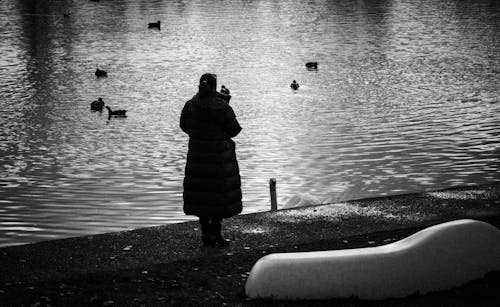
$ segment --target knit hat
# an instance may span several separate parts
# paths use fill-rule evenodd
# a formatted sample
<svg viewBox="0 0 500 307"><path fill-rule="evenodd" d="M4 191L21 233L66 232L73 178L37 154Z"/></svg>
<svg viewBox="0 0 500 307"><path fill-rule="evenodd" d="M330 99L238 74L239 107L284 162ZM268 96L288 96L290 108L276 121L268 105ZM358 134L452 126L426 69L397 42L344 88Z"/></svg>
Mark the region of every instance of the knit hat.
<svg viewBox="0 0 500 307"><path fill-rule="evenodd" d="M200 79L200 84L202 84L204 80L209 86L211 88L209 89L216 90L217 86L217 76L214 74L208 73L206 73L202 75Z"/></svg>

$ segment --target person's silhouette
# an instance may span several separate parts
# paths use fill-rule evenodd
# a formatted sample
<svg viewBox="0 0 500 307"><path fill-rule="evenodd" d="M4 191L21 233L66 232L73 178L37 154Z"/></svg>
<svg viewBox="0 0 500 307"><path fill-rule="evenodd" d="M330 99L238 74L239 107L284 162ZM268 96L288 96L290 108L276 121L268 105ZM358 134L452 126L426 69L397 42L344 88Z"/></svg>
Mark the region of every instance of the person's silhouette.
<svg viewBox="0 0 500 307"><path fill-rule="evenodd" d="M180 124L181 129L189 135L189 140L187 160L183 185L184 214L199 216L202 234L202 241L205 246L228 246L230 241L223 237L221 231L221 222L223 218L227 218L239 214L242 210L242 201L241 182L233 138L240 133L241 128L232 109L227 101L216 91L217 85L216 75L207 73L202 75L200 79L198 93L186 103L181 113Z"/></svg>

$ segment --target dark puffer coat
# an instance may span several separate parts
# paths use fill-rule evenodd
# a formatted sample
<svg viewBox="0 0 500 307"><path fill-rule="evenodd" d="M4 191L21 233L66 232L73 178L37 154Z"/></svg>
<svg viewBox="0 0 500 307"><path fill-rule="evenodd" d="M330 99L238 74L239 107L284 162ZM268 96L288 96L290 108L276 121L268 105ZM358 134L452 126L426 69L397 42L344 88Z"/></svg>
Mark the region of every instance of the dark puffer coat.
<svg viewBox="0 0 500 307"><path fill-rule="evenodd" d="M209 216L227 218L239 214L242 210L242 200L241 183L235 149L235 143L230 139L237 135L242 129L237 120L233 110L225 100L220 98L215 92L203 98L198 94L186 103L182 111L180 122L181 129L189 135L189 142L183 187L184 211L186 215Z"/></svg>

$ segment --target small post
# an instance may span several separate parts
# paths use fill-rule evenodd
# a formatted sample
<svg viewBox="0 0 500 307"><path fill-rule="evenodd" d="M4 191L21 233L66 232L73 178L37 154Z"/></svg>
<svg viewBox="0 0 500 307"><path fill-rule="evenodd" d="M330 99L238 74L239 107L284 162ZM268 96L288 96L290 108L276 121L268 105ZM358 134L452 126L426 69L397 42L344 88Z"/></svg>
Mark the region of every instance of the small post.
<svg viewBox="0 0 500 307"><path fill-rule="evenodd" d="M270 194L271 202L271 212L276 212L277 210L277 205L276 186L276 180L275 178L271 178L269 181Z"/></svg>

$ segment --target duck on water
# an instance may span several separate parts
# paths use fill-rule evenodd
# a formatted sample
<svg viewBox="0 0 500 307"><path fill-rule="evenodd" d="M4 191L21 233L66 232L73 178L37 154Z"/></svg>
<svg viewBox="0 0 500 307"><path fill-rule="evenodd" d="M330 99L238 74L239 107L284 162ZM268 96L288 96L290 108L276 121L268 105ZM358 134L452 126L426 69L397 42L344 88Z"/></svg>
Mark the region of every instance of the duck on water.
<svg viewBox="0 0 500 307"><path fill-rule="evenodd" d="M159 30L160 30L161 26L161 22L159 21L158 21L154 23L148 23L148 28L155 28Z"/></svg>
<svg viewBox="0 0 500 307"><path fill-rule="evenodd" d="M97 68L95 72L95 75L98 77L107 77L107 72L98 68Z"/></svg>
<svg viewBox="0 0 500 307"><path fill-rule="evenodd" d="M127 110L114 110L114 111L108 106L106 106L106 108L108 111L108 118L115 117L127 117L126 114Z"/></svg>
<svg viewBox="0 0 500 307"><path fill-rule="evenodd" d="M92 111L97 111L101 112L103 109L105 104L101 97L100 97L95 101L93 101L90 105Z"/></svg>
<svg viewBox="0 0 500 307"><path fill-rule="evenodd" d="M318 69L318 63L316 62L307 62L305 65L308 70L314 70Z"/></svg>

